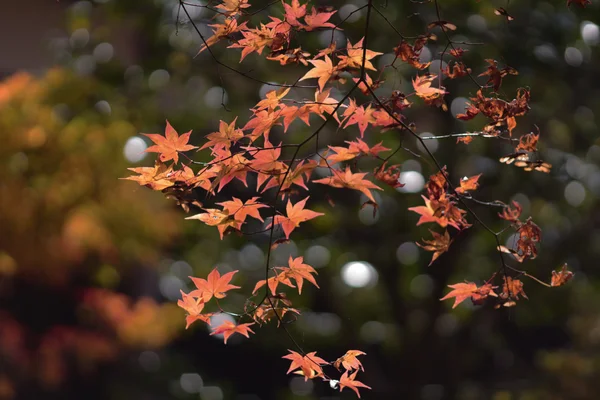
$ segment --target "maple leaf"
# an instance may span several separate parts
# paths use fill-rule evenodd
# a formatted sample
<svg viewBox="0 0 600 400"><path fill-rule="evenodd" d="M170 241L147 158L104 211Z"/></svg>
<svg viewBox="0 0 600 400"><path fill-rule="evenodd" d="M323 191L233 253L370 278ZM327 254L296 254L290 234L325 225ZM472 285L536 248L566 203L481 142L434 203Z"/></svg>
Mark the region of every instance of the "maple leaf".
<svg viewBox="0 0 600 400"><path fill-rule="evenodd" d="M312 78L318 78L318 85L321 92L323 91L325 85L337 72L337 68L333 64L331 59L326 55L323 60L308 60L313 65L313 69L307 72L299 81Z"/></svg>
<svg viewBox="0 0 600 400"><path fill-rule="evenodd" d="M221 240L223 239L225 231L230 227L234 229L239 230L241 226L241 222L236 220L226 212L218 209L204 209L205 213L198 214L184 218L187 220L199 220L210 226L216 226L219 232Z"/></svg>
<svg viewBox="0 0 600 400"><path fill-rule="evenodd" d="M328 22L332 15L338 11L326 12L318 12L314 5L311 10L311 14L304 15L304 19L306 24L303 28L307 31L311 31L317 28L335 28L335 24Z"/></svg>
<svg viewBox="0 0 600 400"><path fill-rule="evenodd" d="M232 34L236 32L245 30L247 22L238 25L236 18L228 17L230 18L226 18L222 24L213 24L207 25L213 29L213 35L204 42L200 48L199 52L196 54L198 55L211 46L217 43L222 39L227 38Z"/></svg>
<svg viewBox="0 0 600 400"><path fill-rule="evenodd" d="M324 120L326 120L324 113L331 114L336 121L340 124L339 118L335 110L339 102L335 98L329 97L331 91L331 87L326 90L321 91L317 90L315 92L315 99L314 103L309 105L305 106L307 112L314 113L316 114ZM305 121L307 124L308 126L308 121Z"/></svg>
<svg viewBox="0 0 600 400"><path fill-rule="evenodd" d="M473 295L477 290L477 285L471 282L459 283L452 285L447 286L453 289L453 290L439 300L444 300L454 298L455 300L453 305L453 309L465 300Z"/></svg>
<svg viewBox="0 0 600 400"><path fill-rule="evenodd" d="M445 231L443 235L439 233L430 230L434 240L428 240L422 239L425 244L415 243L420 247L428 251L435 251L429 264L430 265L442 254L448 250L452 241L447 230Z"/></svg>
<svg viewBox="0 0 600 400"><path fill-rule="evenodd" d="M364 176L368 173L352 173L351 168L347 165L344 172L337 169L331 169L333 176L328 177L316 180L313 180L313 182L327 185L338 188L348 188L361 191L370 200L375 203L375 200L370 190L373 189L384 190L368 180L364 179Z"/></svg>
<svg viewBox="0 0 600 400"><path fill-rule="evenodd" d="M280 100L287 95L291 88L281 88L278 90L273 90L266 93L266 98L260 101L254 108L256 110L268 109L272 110L276 108L280 104Z"/></svg>
<svg viewBox="0 0 600 400"><path fill-rule="evenodd" d="M497 286L493 286L487 283L477 289L477 291L472 295L471 299L474 305L482 305L485 300L488 296L497 297L499 296L492 290L497 288Z"/></svg>
<svg viewBox="0 0 600 400"><path fill-rule="evenodd" d="M273 175L281 175L287 170L287 166L284 162L278 161L281 153L281 148L271 148L272 146L265 138L265 147L256 153L254 155L254 159L249 164L252 169L258 172L257 183L257 188L261 187L265 181L269 179ZM248 150L258 150L253 148L245 148Z"/></svg>
<svg viewBox="0 0 600 400"><path fill-rule="evenodd" d="M352 99L350 99L350 103L342 115L345 117L344 121L346 121L344 128L354 124L358 124L359 130L361 134L361 138L364 137L364 133L369 123L373 124L376 121L373 115L375 110L371 108L371 105L368 105L366 109L362 106L357 106L355 101Z"/></svg>
<svg viewBox="0 0 600 400"><path fill-rule="evenodd" d="M345 371L341 377L339 382L340 386L340 393L346 386L352 390L357 394L358 398L360 398L360 394L358 388L363 388L370 389L372 388L368 386L359 381L354 380L358 371L358 370L348 376L348 371Z"/></svg>
<svg viewBox="0 0 600 400"><path fill-rule="evenodd" d="M456 117L457 119L464 120L464 121L472 119L479 113L479 109L475 106L473 104L467 103L466 113L462 114L457 114ZM469 136L470 140L469 141L473 138Z"/></svg>
<svg viewBox="0 0 600 400"><path fill-rule="evenodd" d="M450 64L447 65L445 69L442 70L443 74L450 78L451 79L455 79L461 77L466 76L471 73L471 69L466 67L464 63L460 62L454 62L454 63L451 70L450 68Z"/></svg>
<svg viewBox="0 0 600 400"><path fill-rule="evenodd" d="M513 300L517 300L520 298L517 296L522 295L525 299L529 299L523 290L523 284L520 280L504 276L503 292L500 294L500 298L504 299Z"/></svg>
<svg viewBox="0 0 600 400"><path fill-rule="evenodd" d="M210 314L201 314L205 304L202 298L197 298L180 290L182 297L183 298L178 300L177 305L188 313L186 317L186 330L194 321L200 320L210 324Z"/></svg>
<svg viewBox="0 0 600 400"><path fill-rule="evenodd" d="M415 40L413 47L407 42L403 40L398 46L394 48L395 55L405 62L409 64L418 69L423 69L427 68L430 64L430 62L424 63L420 63L420 55L428 39L427 37L421 36Z"/></svg>
<svg viewBox="0 0 600 400"><path fill-rule="evenodd" d="M197 289L189 293L190 296L198 297L206 303L213 297L220 299L226 297L226 292L233 289L239 289L239 286L232 285L229 283L233 277L234 274L238 272L237 270L226 273L221 276L216 267L208 275L207 279L192 277L191 278Z"/></svg>
<svg viewBox="0 0 600 400"><path fill-rule="evenodd" d="M286 208L286 216L277 215L274 219L274 224L280 224L286 236L286 240L290 238L288 237L295 228L299 227L300 223L313 219L324 214L310 210L304 208L309 197L307 197L293 205L289 199Z"/></svg>
<svg viewBox="0 0 600 400"><path fill-rule="evenodd" d="M459 230L470 226L464 219L465 211L457 207L445 198L441 199L443 201L433 201L423 195L422 197L425 202L425 206L412 207L407 209L422 215L416 225L418 226L424 223L433 222L438 223L442 228L446 228L449 225Z"/></svg>
<svg viewBox="0 0 600 400"><path fill-rule="evenodd" d="M379 167L374 170L375 178L385 183L394 188L399 188L405 185L399 182L400 174L400 165L394 165L387 167L387 160Z"/></svg>
<svg viewBox="0 0 600 400"><path fill-rule="evenodd" d="M426 75L422 76L417 76L413 81L413 86L417 95L427 101L431 101L447 94L444 88L439 88L431 87L432 82L437 78L437 75Z"/></svg>
<svg viewBox="0 0 600 400"><path fill-rule="evenodd" d="M321 365L326 365L330 363L317 356L316 357L316 352L312 352L308 353L304 356L292 350L287 350L291 353L282 357L282 358L287 359L292 361L287 373L288 374L293 371L300 369L299 373L305 377L305 381L323 375Z"/></svg>
<svg viewBox="0 0 600 400"><path fill-rule="evenodd" d="M224 2L215 7L224 11L222 14L226 16L234 16L237 14L242 12L242 9L250 7L248 0L221 0Z"/></svg>
<svg viewBox="0 0 600 400"><path fill-rule="evenodd" d="M136 182L140 185L159 191L172 186L175 184L172 166L167 167L162 161L157 160L154 167L147 167L129 168L127 169L140 175L119 178L125 180L131 180Z"/></svg>
<svg viewBox="0 0 600 400"><path fill-rule="evenodd" d="M562 267L560 271L552 271L551 285L552 287L556 287L561 286L565 284L574 276L573 272L569 271L568 269L568 265L565 263Z"/></svg>
<svg viewBox="0 0 600 400"><path fill-rule="evenodd" d="M243 137L243 133L241 129L236 129L235 125L237 117L229 124L221 120L220 119L219 130L220 131L211 133L206 136L208 142L203 145L200 150L210 147L222 146L224 148L229 149L232 144L233 144Z"/></svg>
<svg viewBox="0 0 600 400"><path fill-rule="evenodd" d="M284 273L286 278L293 278L296 282L298 289L299 294L301 294L304 279L305 279L314 285L319 288L318 284L316 283L315 278L310 274L317 274L313 267L303 263L303 257L292 258L290 255L288 262L288 267Z"/></svg>
<svg viewBox="0 0 600 400"><path fill-rule="evenodd" d="M166 121L165 137L159 134L143 134L153 141L155 145L149 147L144 151L149 152L155 152L160 153L159 159L163 162L173 160L176 164L178 161L178 152L182 152L198 148L192 145L187 144L192 130L179 136L178 134L168 121Z"/></svg>
<svg viewBox="0 0 600 400"><path fill-rule="evenodd" d="M502 78L510 74L514 75L518 75L518 72L514 68L506 66L506 68L498 69L497 65L497 61L492 59L486 59L485 61L489 64L487 70L478 76L489 76L487 83L492 83L495 92L500 88L502 82Z"/></svg>
<svg viewBox="0 0 600 400"><path fill-rule="evenodd" d="M538 135L531 133L524 135L520 138L519 143L516 148L515 147L516 152L522 151L531 152L537 152L537 145L539 138L539 134Z"/></svg>
<svg viewBox="0 0 600 400"><path fill-rule="evenodd" d="M514 224L515 223L519 222L519 218L521 214L522 210L521 206L518 202L514 201L512 203L512 207L507 205L502 211L502 212L498 214L500 218L501 218L510 222Z"/></svg>
<svg viewBox="0 0 600 400"><path fill-rule="evenodd" d="M271 292L275 297L277 288L280 283L290 287L295 288L294 284L293 284L288 276L285 272L288 268L286 267L275 267L274 271L278 274L277 275L266 280L261 280L257 282L254 289L252 293L253 295L266 283ZM276 272L280 270L284 272L278 273Z"/></svg>
<svg viewBox="0 0 600 400"><path fill-rule="evenodd" d="M276 125L281 125L279 121L281 114L279 111L275 111L270 109L260 110L261 111L254 112L254 116L250 119L242 129L243 130L247 130L252 129L252 132L248 135L252 142L256 141L261 135L264 135L265 140L269 141L269 133L272 127Z"/></svg>
<svg viewBox="0 0 600 400"><path fill-rule="evenodd" d="M249 333L256 333L249 328L249 327L255 323L248 323L240 324L236 325L236 324L230 321L226 321L222 323L222 324L215 328L213 328L213 332L210 333L210 335L223 334L224 342L226 344L229 337L235 333L241 334L248 338L249 338Z"/></svg>
<svg viewBox="0 0 600 400"><path fill-rule="evenodd" d="M362 68L363 64L365 69L373 70L375 71L376 69L372 64L370 60L379 55L384 54L379 52L375 52L367 49L363 49L363 44L364 38L363 38L354 45L353 46L348 39L347 46L347 56L337 56L341 59L340 64L346 67L359 69ZM364 58L362 57L364 52Z"/></svg>
<svg viewBox="0 0 600 400"><path fill-rule="evenodd" d="M359 153L355 151L351 151L348 147L335 146L327 146L336 154L327 155L326 159L331 166L339 162L346 161L356 158Z"/></svg>
<svg viewBox="0 0 600 400"><path fill-rule="evenodd" d="M337 359L334 363L334 367L340 370L340 365L347 370L360 369L364 371L362 364L357 358L357 356L366 355L366 353L358 350L348 350L343 356Z"/></svg>
<svg viewBox="0 0 600 400"><path fill-rule="evenodd" d="M465 177L460 181L460 187L456 188L456 192L462 194L463 194L469 191L475 190L477 189L479 185L478 180L482 174L478 174L469 178Z"/></svg>
<svg viewBox="0 0 600 400"><path fill-rule="evenodd" d="M270 25L265 25L261 23L260 28L242 30L241 32L244 38L227 47L230 48L242 48L240 63L243 61L246 56L254 52L261 54L265 46L272 46L278 36L278 31L274 28L270 28Z"/></svg>
<svg viewBox="0 0 600 400"><path fill-rule="evenodd" d="M246 220L247 216L250 216L259 220L260 220L262 223L263 219L260 215L259 210L261 208L268 207L267 205L257 202L258 197L253 197L244 203L239 199L235 197L232 197L232 200L223 202L216 204L223 206L224 210L228 215L233 217L236 221L243 222Z"/></svg>
<svg viewBox="0 0 600 400"><path fill-rule="evenodd" d="M285 18L286 22L293 26L298 27L302 25L297 19L304 17L306 13L306 8L307 4L300 5L299 0L292 0L291 5L283 2L283 6L285 11Z"/></svg>
<svg viewBox="0 0 600 400"><path fill-rule="evenodd" d="M537 251L536 244L540 242L541 238L541 229L532 221L530 216L525 223L521 225L517 231L519 237L516 243L517 251L525 257L529 257L534 260L537 256Z"/></svg>
<svg viewBox="0 0 600 400"><path fill-rule="evenodd" d="M361 153L365 155L369 155L374 157L378 156L380 152L384 151L388 151L392 149L382 146L383 141L379 143L370 148L369 148L368 144L359 138L357 138L356 141L346 141L349 145L349 150L352 152Z"/></svg>

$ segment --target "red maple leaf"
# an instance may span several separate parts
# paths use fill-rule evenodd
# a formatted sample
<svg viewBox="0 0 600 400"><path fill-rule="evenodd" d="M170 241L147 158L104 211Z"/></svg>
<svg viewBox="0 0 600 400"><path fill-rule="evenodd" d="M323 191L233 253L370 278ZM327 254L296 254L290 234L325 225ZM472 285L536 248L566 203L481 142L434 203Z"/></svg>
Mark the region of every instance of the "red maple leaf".
<svg viewBox="0 0 600 400"><path fill-rule="evenodd" d="M213 297L220 299L226 297L226 292L230 290L240 288L239 286L231 285L230 282L234 274L238 272L237 270L229 272L221 276L216 268L208 275L207 279L192 277L190 277L194 283L197 289L189 293L190 296L198 297L206 303Z"/></svg>
<svg viewBox="0 0 600 400"><path fill-rule="evenodd" d="M255 323L246 323L237 325L230 321L226 321L222 323L222 324L215 328L213 328L213 332L210 333L210 335L223 334L224 342L226 344L229 337L235 333L243 335L249 338L249 333L255 333L249 327Z"/></svg>
<svg viewBox="0 0 600 400"><path fill-rule="evenodd" d="M192 145L187 144L191 133L190 131L179 136L178 134L168 121L166 121L165 137L159 134L143 134L153 141L155 145L149 147L144 151L149 152L155 152L160 153L159 157L160 161L165 162L172 159L176 164L178 161L178 152L182 152L198 148Z"/></svg>

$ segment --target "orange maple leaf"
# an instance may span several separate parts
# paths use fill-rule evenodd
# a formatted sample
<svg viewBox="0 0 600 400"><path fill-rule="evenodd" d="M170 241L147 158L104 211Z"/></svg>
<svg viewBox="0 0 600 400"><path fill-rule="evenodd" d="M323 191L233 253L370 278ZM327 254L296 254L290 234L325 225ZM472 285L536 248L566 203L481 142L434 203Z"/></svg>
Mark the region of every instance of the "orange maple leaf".
<svg viewBox="0 0 600 400"><path fill-rule="evenodd" d="M444 196L440 201L433 201L422 195L422 197L425 202L425 206L410 207L408 210L422 215L416 225L418 226L424 223L434 222L445 228L449 225L459 230L470 226L464 218L465 211L457 207Z"/></svg>
<svg viewBox="0 0 600 400"><path fill-rule="evenodd" d="M337 72L337 68L333 64L331 59L326 55L324 60L308 60L313 65L313 69L307 72L300 80L301 81L307 79L314 78L318 78L318 85L322 93L325 85Z"/></svg>
<svg viewBox="0 0 600 400"><path fill-rule="evenodd" d="M368 173L352 173L349 166L347 166L344 172L337 169L331 169L333 176L328 177L312 181L315 183L319 183L338 188L348 188L361 191L366 196L373 202L376 203L374 197L369 189L373 189L384 190L370 181L362 178Z"/></svg>
<svg viewBox="0 0 600 400"><path fill-rule="evenodd" d="M565 263L562 267L560 271L552 271L551 285L552 287L556 287L561 286L565 284L574 276L573 272L569 271L568 269L568 265Z"/></svg>
<svg viewBox="0 0 600 400"><path fill-rule="evenodd" d="M236 230L239 230L241 226L241 222L234 219L234 217L230 216L228 212L217 209L204 209L205 213L198 214L184 218L187 220L199 220L210 226L216 226L219 232L221 240L223 238L225 233L228 228L232 228Z"/></svg>
<svg viewBox="0 0 600 400"><path fill-rule="evenodd" d="M211 46L215 44L221 40L227 38L232 34L236 32L245 30L247 22L243 22L242 24L238 25L237 20L232 17L227 17L222 24L213 24L207 25L213 29L213 35L209 38L202 44L198 53L196 54L198 55Z"/></svg>
<svg viewBox="0 0 600 400"><path fill-rule="evenodd" d="M167 167L165 164L158 160L157 160L154 167L147 167L129 168L127 169L140 175L131 176L119 179L136 181L140 185L159 191L172 186L175 184L175 179L174 172L171 166Z"/></svg>
<svg viewBox="0 0 600 400"><path fill-rule="evenodd" d="M294 284L291 281L289 276L284 272L289 269L286 267L275 267L274 270L276 273L276 276L272 277L267 280L261 280L257 282L254 289L252 293L253 295L266 283L270 290L273 296L275 296L277 288L280 283L290 287L295 288ZM276 271L282 271L280 274Z"/></svg>
<svg viewBox="0 0 600 400"><path fill-rule="evenodd" d="M479 185L478 180L481 176L483 174L479 174L469 178L465 177L460 181L460 187L456 188L456 192L462 194L467 193L465 192L475 190L477 189Z"/></svg>
<svg viewBox="0 0 600 400"><path fill-rule="evenodd" d="M298 289L299 294L301 294L303 284L303 280L305 279L314 285L319 288L318 284L316 283L315 278L310 274L317 274L313 267L303 263L303 257L292 258L290 255L288 262L288 268L284 271L286 278L293 278L296 282Z"/></svg>
<svg viewBox="0 0 600 400"><path fill-rule="evenodd" d="M183 299L179 299L177 305L188 313L186 317L186 330L194 321L200 320L210 324L210 320L209 317L213 314L201 314L205 304L202 298L197 298L180 290Z"/></svg>
<svg viewBox="0 0 600 400"><path fill-rule="evenodd" d="M200 150L210 147L220 146L228 149L236 142L244 136L243 131L235 128L235 124L237 119L237 117L229 124L221 120L219 126L219 131L211 133L206 136L208 142L203 145Z"/></svg>
<svg viewBox="0 0 600 400"><path fill-rule="evenodd" d="M304 198L306 199L300 201L293 205L289 199L286 208L286 216L276 215L273 222L282 226L287 239L291 233L295 228L299 227L300 223L313 219L324 214L310 210L304 208L309 197Z"/></svg>
<svg viewBox="0 0 600 400"><path fill-rule="evenodd" d="M287 374L300 368L301 371L296 371L305 377L305 381L323 375L321 365L326 365L330 363L317 356L316 357L316 352L312 352L308 353L304 356L292 350L288 350L291 354L281 357L292 361L287 373Z"/></svg>
<svg viewBox="0 0 600 400"><path fill-rule="evenodd" d="M143 134L153 141L155 145L149 147L144 151L149 152L155 152L160 153L159 159L163 162L170 160L173 160L176 164L178 161L178 152L182 152L198 148L192 145L187 144L192 130L179 136L178 134L168 121L166 121L165 137L159 134Z"/></svg>
<svg viewBox="0 0 600 400"><path fill-rule="evenodd" d="M243 8L247 8L251 6L248 2L248 0L221 0L224 2L215 7L224 11L222 14L226 16L233 16L239 13L241 14Z"/></svg>
<svg viewBox="0 0 600 400"><path fill-rule="evenodd" d="M443 235L439 233L429 230L433 236L433 240L428 240L422 239L425 244L415 243L420 247L428 251L435 251L429 264L430 265L442 254L448 250L452 241L449 235L447 229Z"/></svg>
<svg viewBox="0 0 600 400"><path fill-rule="evenodd" d="M432 82L437 78L437 75L426 75L422 76L417 76L413 81L413 86L417 95L427 101L431 101L447 94L444 88L439 88L431 87Z"/></svg>
<svg viewBox="0 0 600 400"><path fill-rule="evenodd" d="M257 202L259 197L253 197L244 203L239 199L235 197L232 197L233 200L222 202L216 204L223 206L224 210L228 215L233 217L235 221L244 222L248 215L261 221L264 219L260 216L259 209L261 208L268 207L267 205Z"/></svg>
<svg viewBox="0 0 600 400"><path fill-rule="evenodd" d="M358 398L360 398L360 394L358 388L363 388L370 389L372 388L368 386L359 381L355 381L356 374L358 373L358 369L355 372L348 376L348 371L345 371L341 378L339 382L340 386L340 393L346 386L352 390L357 394Z"/></svg>
<svg viewBox="0 0 600 400"><path fill-rule="evenodd" d="M335 28L335 25L333 23L327 22L337 11L327 12L318 12L316 8L312 6L311 14L306 14L304 18L306 25L304 27L306 31L311 31L316 28L323 28L321 27L330 28Z"/></svg>
<svg viewBox="0 0 600 400"><path fill-rule="evenodd" d="M226 273L221 276L216 267L210 273L206 279L193 277L190 277L195 285L197 289L189 293L190 296L198 297L205 303L209 301L213 297L220 299L226 297L226 292L233 289L239 289L239 286L231 285L230 282L234 274L238 272L237 270Z"/></svg>
<svg viewBox="0 0 600 400"><path fill-rule="evenodd" d="M340 63L347 67L360 69L364 63L364 68L375 71L376 69L372 64L370 60L379 55L384 54L382 53L366 49L367 50L363 49L363 44L364 38L363 38L354 45L353 46L348 39L347 46L347 56L337 56L341 59ZM363 53L365 56L363 59Z"/></svg>
<svg viewBox="0 0 600 400"><path fill-rule="evenodd" d="M462 302L468 298L472 297L474 293L476 293L478 288L476 284L471 282L464 283L459 283L452 285L447 286L454 289L442 298L439 300L444 300L452 298L456 298L452 308L454 309L456 307Z"/></svg>
<svg viewBox="0 0 600 400"><path fill-rule="evenodd" d="M293 26L297 27L303 25L297 19L304 17L306 13L306 8L307 4L300 5L299 0L292 0L291 5L284 2L283 4L285 12L285 18L286 22Z"/></svg>
<svg viewBox="0 0 600 400"><path fill-rule="evenodd" d="M340 365L347 370L360 369L364 371L362 364L357 358L357 356L366 355L366 353L358 350L348 350L343 356L337 359L334 363L334 367L340 370Z"/></svg>
<svg viewBox="0 0 600 400"><path fill-rule="evenodd" d="M249 338L249 333L256 333L249 328L249 327L255 323L248 323L240 324L236 325L236 324L230 321L226 321L222 323L222 324L215 328L213 328L213 332L210 333L210 335L223 334L224 342L226 344L229 337L235 333L243 335Z"/></svg>
<svg viewBox="0 0 600 400"><path fill-rule="evenodd" d="M364 137L364 133L369 124L374 124L376 120L373 113L377 110L371 108L371 105L368 105L365 109L364 106L357 106L355 101L352 99L350 99L350 103L346 110L344 111L343 116L345 117L344 121L346 122L344 129L351 125L358 124L359 130L361 134L361 138Z"/></svg>

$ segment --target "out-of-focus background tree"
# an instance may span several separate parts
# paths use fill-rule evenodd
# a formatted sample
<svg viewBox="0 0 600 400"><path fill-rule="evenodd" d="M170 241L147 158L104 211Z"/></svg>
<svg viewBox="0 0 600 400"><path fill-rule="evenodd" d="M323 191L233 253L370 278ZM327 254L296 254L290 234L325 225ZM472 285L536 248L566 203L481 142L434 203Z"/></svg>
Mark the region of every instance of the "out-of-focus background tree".
<svg viewBox="0 0 600 400"><path fill-rule="evenodd" d="M230 296L231 304L242 304L254 283L263 276L267 236L219 238L216 232L187 220L173 201L119 178L127 175L126 168L152 164L142 132L162 132L166 118L181 132L193 129L193 141L217 129L219 119L248 118L248 108L270 88L215 66L207 52L194 58L202 41L178 11L176 0L134 1L40 1L10 2L2 6L0 48L0 160L0 399L297 399L346 398L328 387L285 374L288 363L280 358L291 344L282 331L267 325L249 340L232 337L226 346L201 326L185 331L183 313L173 304L189 284L188 275L204 276L215 266L242 271L236 283L246 289ZM366 350L364 382L373 387L363 398L460 399L594 399L600 396L600 274L596 261L600 255L600 144L598 133L600 110L600 38L598 2L582 10L563 1L511 1L507 10L516 19L508 23L493 11L507 2L441 1L443 18L459 25L454 38L487 44L470 47L465 59L477 74L485 70L484 58L496 58L517 69L520 75L506 78L500 92L511 99L517 87L528 86L532 92L532 111L518 124L521 131L541 129L542 156L555 166L550 174L527 173L496 161L511 148L478 138L468 146L441 139L427 142L455 179L483 172L480 199L518 200L544 231L539 257L524 267L543 280L565 261L577 274L566 287L551 290L525 280L528 298L513 309L497 311L465 304L451 311L450 304L439 302L450 282L485 279L497 268L493 238L476 225L457 239L450 252L428 267L430 255L413 243L428 233L406 209L419 203L424 182L436 169L410 152L402 153L404 189L379 193L380 213L374 218L370 209L359 210L360 198L329 190L336 208L323 204L329 215L298 234L296 241L277 247L274 260L284 263L290 254L299 255L318 269L320 290L307 290L295 303L304 313L289 329L304 346L332 360L349 348ZM380 1L387 17L406 35L420 34L424 23L437 19L432 3ZM464 123L434 109L417 107L409 112L419 132L438 135L478 129L477 121ZM251 55L240 68L267 82L295 81L300 72ZM385 52L378 65L386 65L397 39L381 20L370 31L373 50ZM467 79L448 83L451 114L457 114L477 88ZM411 68L387 69L382 95L394 89L410 91ZM355 12L335 38L340 44L362 38L365 13ZM203 7L188 7L201 32L208 35L213 13ZM344 18L363 4L359 1L324 2L338 9L338 18ZM307 35L305 44L325 47L331 39L331 31ZM222 61L235 66L239 55L219 44L214 51ZM475 207L478 214L494 228L501 229L493 208ZM423 51L423 61L437 58L446 43L441 39ZM394 147L401 137L391 132L370 139ZM333 143L347 140L332 128L322 138ZM254 17L255 21L282 10L277 3ZM314 187L313 199L322 198L326 190ZM418 145L407 139L403 145L419 153ZM227 189L230 195L245 190L239 185ZM306 128L294 125L299 138Z"/></svg>

